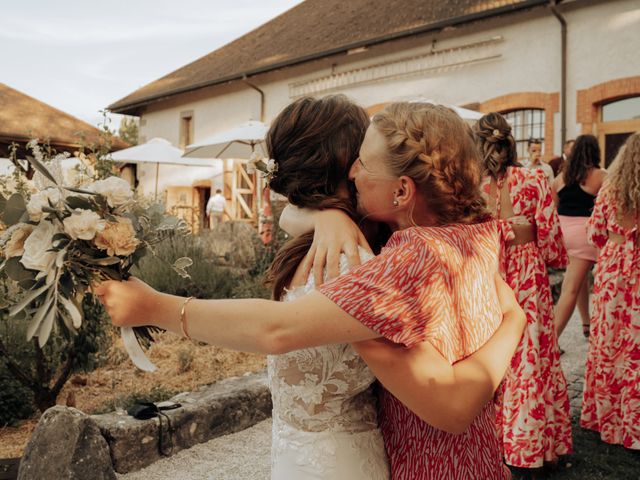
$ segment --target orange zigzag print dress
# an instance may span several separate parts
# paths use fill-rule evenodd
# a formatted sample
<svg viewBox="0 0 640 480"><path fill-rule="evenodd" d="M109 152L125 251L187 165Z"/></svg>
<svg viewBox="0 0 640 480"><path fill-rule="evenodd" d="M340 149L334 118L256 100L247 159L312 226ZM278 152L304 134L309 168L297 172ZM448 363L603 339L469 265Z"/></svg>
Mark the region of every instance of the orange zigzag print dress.
<svg viewBox="0 0 640 480"><path fill-rule="evenodd" d="M473 225L452 225L441 227L414 227L394 233L380 255L350 273L320 287L320 291L354 318L391 341L410 347L427 339L452 363L465 358L484 344L501 323L501 313L492 276L498 271L500 244L500 230L498 222L490 221ZM501 480L510 478L510 474L502 459L500 443L497 435L494 402L489 402L470 427L461 435L448 434L425 423L385 389L381 388L379 420L394 480Z"/></svg>
<svg viewBox="0 0 640 480"><path fill-rule="evenodd" d="M497 398L498 423L501 429L505 460L508 465L525 468L542 467L545 461L552 461L572 451L572 438L567 384L560 363L560 354L553 321L553 304L546 265L558 268L566 265L567 255L547 178L542 171L509 166L504 179L498 180L496 205L499 213L500 195L505 179L514 216L501 221L506 231L503 236L508 239L513 238L512 224L529 224L535 226L537 241L505 246L502 261L503 276L514 292L527 317L527 326ZM489 179L485 179L484 194L489 195Z"/></svg>
<svg viewBox="0 0 640 480"><path fill-rule="evenodd" d="M618 222L616 203L606 186L599 194L591 217L588 222L588 239L594 246L601 248L594 275L593 311L591 317L591 332L586 366L584 396L581 417L581 426L598 431L603 441L613 444L620 444L629 449L640 450L640 236L638 222L631 228L622 227ZM624 242L609 241L609 232L623 236Z"/></svg>

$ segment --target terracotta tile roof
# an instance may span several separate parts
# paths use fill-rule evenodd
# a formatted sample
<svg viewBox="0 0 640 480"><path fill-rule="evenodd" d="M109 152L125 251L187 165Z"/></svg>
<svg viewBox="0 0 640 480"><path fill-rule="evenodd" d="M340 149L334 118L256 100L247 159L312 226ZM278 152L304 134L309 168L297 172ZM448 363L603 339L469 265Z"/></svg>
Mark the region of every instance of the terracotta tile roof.
<svg viewBox="0 0 640 480"><path fill-rule="evenodd" d="M199 88L233 80L282 67L346 51L352 48L475 20L548 3L543 0L422 0L307 0L223 47L139 89L108 107L113 111L120 113L135 113L140 106L151 101Z"/></svg>
<svg viewBox="0 0 640 480"><path fill-rule="evenodd" d="M36 99L18 91L0 82L0 144L8 145L12 142L22 143L32 138L37 138L41 140L49 139L51 144L59 149L63 147L71 148L81 146L83 135L85 144L97 143L100 139L99 129L85 122ZM117 149L126 148L128 144L115 137L113 148Z"/></svg>

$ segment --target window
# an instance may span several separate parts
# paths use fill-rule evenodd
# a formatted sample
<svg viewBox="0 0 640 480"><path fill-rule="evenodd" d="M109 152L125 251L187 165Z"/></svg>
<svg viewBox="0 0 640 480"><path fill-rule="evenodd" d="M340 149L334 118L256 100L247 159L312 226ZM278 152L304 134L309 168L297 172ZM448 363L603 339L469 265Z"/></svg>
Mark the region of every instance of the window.
<svg viewBox="0 0 640 480"><path fill-rule="evenodd" d="M530 138L540 139L542 143L542 150L544 151L545 113L543 109L525 109L521 110L515 110L502 114L512 127L512 133L516 142L518 158L520 159L528 157L527 148L527 143Z"/></svg>
<svg viewBox="0 0 640 480"><path fill-rule="evenodd" d="M615 101L607 104L602 107L602 122L637 119L640 119L640 96Z"/></svg>
<svg viewBox="0 0 640 480"><path fill-rule="evenodd" d="M180 148L184 149L188 145L193 144L193 111L188 111L180 113L180 127L179 138Z"/></svg>

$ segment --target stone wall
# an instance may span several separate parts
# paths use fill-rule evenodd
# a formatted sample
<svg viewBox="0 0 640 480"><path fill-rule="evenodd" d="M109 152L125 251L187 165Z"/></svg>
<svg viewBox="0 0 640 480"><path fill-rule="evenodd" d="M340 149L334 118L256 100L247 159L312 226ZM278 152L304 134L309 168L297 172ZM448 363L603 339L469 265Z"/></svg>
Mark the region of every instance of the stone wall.
<svg viewBox="0 0 640 480"><path fill-rule="evenodd" d="M48 410L41 418L27 447L20 469L19 479L52 478L86 479L86 468L90 469L95 479L115 479L114 472L125 473L141 469L162 458L163 454L172 455L179 451L220 436L245 429L269 417L272 409L271 396L267 385L266 374L262 372L221 381L194 392L186 392L173 397L171 401L182 404L180 408L165 411L167 417L138 420L124 413L112 413L101 415L89 416L75 409L58 406ZM101 448L87 448L89 440Z"/></svg>

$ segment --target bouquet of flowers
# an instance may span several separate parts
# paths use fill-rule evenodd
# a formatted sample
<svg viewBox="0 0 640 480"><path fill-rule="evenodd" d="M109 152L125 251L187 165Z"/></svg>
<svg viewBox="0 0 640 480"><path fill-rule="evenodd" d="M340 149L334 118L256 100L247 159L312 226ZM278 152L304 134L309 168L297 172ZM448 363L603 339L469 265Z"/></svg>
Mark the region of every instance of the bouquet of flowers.
<svg viewBox="0 0 640 480"><path fill-rule="evenodd" d="M0 197L0 216L7 228L0 237L0 245L4 259L0 267L17 286L20 298L9 309L10 316L24 315L28 318L27 339L37 337L40 347L44 346L54 328L63 328L75 333L83 323L81 303L85 295L90 293L92 284L106 279L122 280L128 278L130 270L155 244L172 235L188 233L188 228L182 219L165 215L160 204L145 208L133 199L133 192L128 182L115 176L91 182L79 188L64 187L39 158L27 157L40 179L41 188L35 188L29 199L24 193L15 193L8 198ZM147 330L122 329L123 343L135 365L146 371L154 371L155 367L144 354L136 336L149 340L150 336ZM176 260L172 267L180 276L189 277L185 269L193 262L187 257Z"/></svg>

